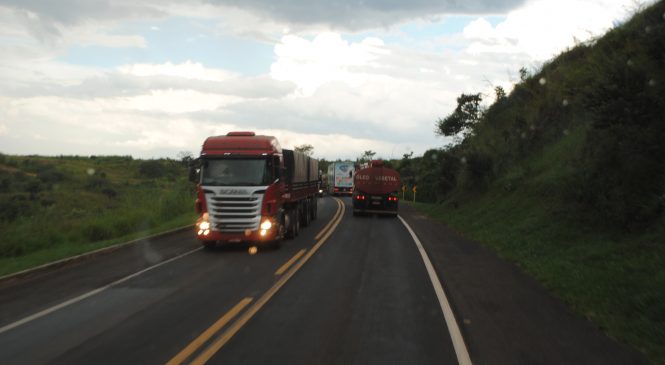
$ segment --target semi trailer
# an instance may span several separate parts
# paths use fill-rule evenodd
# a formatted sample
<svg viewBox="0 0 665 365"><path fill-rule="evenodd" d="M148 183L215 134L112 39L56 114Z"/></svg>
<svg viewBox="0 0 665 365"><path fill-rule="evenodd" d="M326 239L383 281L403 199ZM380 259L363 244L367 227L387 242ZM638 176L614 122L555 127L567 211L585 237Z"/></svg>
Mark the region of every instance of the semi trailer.
<svg viewBox="0 0 665 365"><path fill-rule="evenodd" d="M226 243L243 242L257 245L278 247L283 237L292 238L298 235L301 227L306 226L317 217L317 198L319 179L318 161L300 152L281 148L277 139L272 136L257 135L253 132L231 132L225 135L209 137L204 141L201 152L190 172L190 178L197 183L195 208L199 216L195 226L198 240L207 248Z"/></svg>

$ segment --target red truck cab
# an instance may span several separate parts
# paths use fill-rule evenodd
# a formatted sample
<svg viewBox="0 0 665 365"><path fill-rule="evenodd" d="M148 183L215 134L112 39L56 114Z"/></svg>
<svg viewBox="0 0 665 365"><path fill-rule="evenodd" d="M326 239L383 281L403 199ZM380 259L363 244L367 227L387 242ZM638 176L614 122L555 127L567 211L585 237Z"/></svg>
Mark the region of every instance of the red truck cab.
<svg viewBox="0 0 665 365"><path fill-rule="evenodd" d="M277 139L271 136L257 135L253 132L231 132L226 135L209 137L204 141L198 163L199 173L193 178L197 183L196 211L200 216L196 224L197 237L207 248L221 243L246 242L259 245L276 244L287 235L296 236L302 223L306 224L315 217L316 202L313 198L317 192L316 183L304 185L305 189L294 189L293 176L305 167L293 166L294 152L282 149ZM318 169L318 162L314 167ZM286 160L292 162L285 164Z"/></svg>

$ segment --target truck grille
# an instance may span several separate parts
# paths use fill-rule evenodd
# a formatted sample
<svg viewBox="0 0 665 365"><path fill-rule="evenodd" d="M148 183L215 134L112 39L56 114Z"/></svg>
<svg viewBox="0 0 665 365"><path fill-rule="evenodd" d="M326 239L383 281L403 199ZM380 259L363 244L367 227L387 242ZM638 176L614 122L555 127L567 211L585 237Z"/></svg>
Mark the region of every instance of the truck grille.
<svg viewBox="0 0 665 365"><path fill-rule="evenodd" d="M263 195L265 188L257 187L252 189L242 188L234 188L234 195L223 194L230 189L215 187L205 187L206 201L208 208L209 217L213 230L224 232L233 233L243 232L247 230L257 230L260 224Z"/></svg>

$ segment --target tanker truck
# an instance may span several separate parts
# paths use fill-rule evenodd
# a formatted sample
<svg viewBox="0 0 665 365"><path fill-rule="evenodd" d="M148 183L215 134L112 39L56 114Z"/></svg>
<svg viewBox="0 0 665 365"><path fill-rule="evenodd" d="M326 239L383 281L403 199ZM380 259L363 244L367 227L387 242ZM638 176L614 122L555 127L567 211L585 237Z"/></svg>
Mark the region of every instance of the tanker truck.
<svg viewBox="0 0 665 365"><path fill-rule="evenodd" d="M198 239L205 248L227 243L247 242L248 244L278 247L284 237L293 238L299 234L301 226L306 226L317 217L317 197L319 177L318 161L299 152L281 148L277 139L272 136L257 135L253 132L231 132L223 136L209 137L204 141L201 152L190 172L190 179L198 184L195 208L199 216L195 227Z"/></svg>
<svg viewBox="0 0 665 365"><path fill-rule="evenodd" d="M354 177L354 188L352 196L354 216L363 214L374 213L396 217L398 213L398 190L401 184L400 179L400 175L396 170L386 167L381 160L372 160L368 166L357 170Z"/></svg>

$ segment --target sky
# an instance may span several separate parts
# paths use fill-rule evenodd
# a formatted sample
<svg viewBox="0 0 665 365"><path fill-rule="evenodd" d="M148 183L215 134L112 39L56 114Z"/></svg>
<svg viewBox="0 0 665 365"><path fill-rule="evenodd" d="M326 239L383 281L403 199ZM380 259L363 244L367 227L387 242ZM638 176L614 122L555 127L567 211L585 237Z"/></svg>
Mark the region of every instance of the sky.
<svg viewBox="0 0 665 365"><path fill-rule="evenodd" d="M131 155L137 158L177 157L183 152L198 154L205 137L241 130L276 136L283 148L313 144L315 157L330 159L355 159L370 149L383 158L400 158L408 152L418 156L427 150L448 145L452 140L434 134L436 120L451 113L460 93L482 93L487 106L491 103L496 85L510 92L523 66L534 73L546 61L578 43L593 40L629 18L640 5L634 0L344 0L334 1L292 0L0 0L0 153L27 155Z"/></svg>

